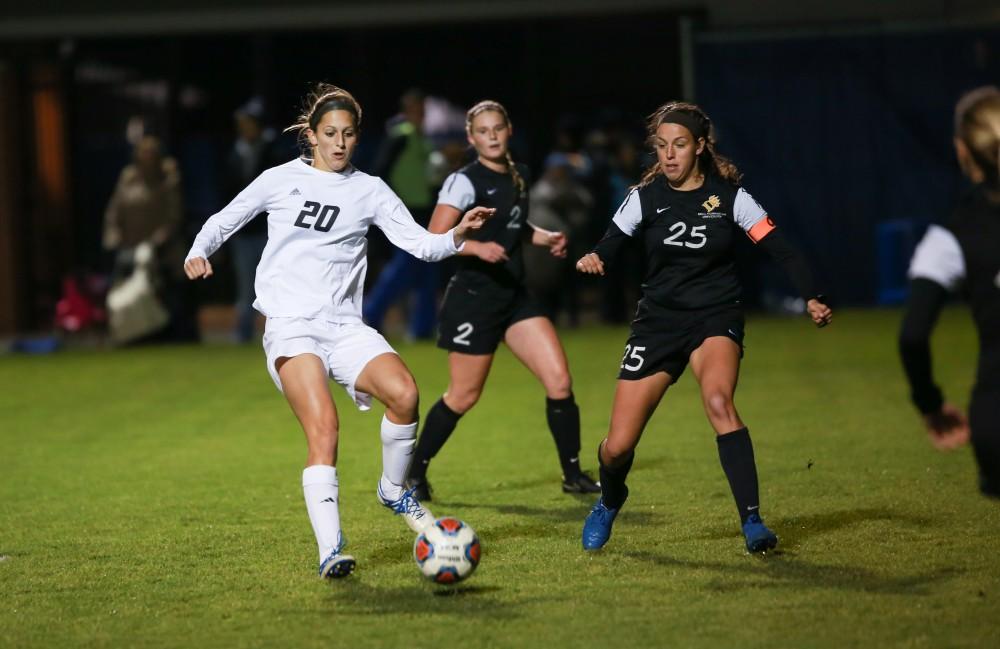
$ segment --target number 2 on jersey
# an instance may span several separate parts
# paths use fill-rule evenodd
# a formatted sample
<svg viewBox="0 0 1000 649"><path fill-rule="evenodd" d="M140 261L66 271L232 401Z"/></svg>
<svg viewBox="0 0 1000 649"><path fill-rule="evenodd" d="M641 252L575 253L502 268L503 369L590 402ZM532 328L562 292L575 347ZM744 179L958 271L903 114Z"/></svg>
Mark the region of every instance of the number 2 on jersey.
<svg viewBox="0 0 1000 649"><path fill-rule="evenodd" d="M669 230L674 234L664 239L663 243L667 245L680 246L691 248L700 248L704 246L708 238L704 232L707 227L706 225L695 226L690 229L690 241L681 241L677 240L685 233L687 227L685 223L679 221L670 226Z"/></svg>
<svg viewBox="0 0 1000 649"><path fill-rule="evenodd" d="M510 215L510 219L506 227L509 229L518 229L522 226L520 220L522 213L520 206L516 205L511 209Z"/></svg>

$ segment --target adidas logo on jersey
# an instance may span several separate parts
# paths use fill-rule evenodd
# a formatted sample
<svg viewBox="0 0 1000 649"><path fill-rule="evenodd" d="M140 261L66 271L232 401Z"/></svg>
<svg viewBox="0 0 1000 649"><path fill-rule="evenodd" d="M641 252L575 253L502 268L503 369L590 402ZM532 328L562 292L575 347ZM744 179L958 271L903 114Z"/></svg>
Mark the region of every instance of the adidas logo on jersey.
<svg viewBox="0 0 1000 649"><path fill-rule="evenodd" d="M290 193L289 195L292 196L298 196L302 194L298 188L294 188Z"/></svg>

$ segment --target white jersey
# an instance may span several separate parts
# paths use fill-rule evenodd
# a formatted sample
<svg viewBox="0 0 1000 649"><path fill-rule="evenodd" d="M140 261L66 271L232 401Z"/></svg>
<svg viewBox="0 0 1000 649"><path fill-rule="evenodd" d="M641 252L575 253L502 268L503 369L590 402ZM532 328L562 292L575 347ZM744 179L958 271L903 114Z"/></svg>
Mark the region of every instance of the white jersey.
<svg viewBox="0 0 1000 649"><path fill-rule="evenodd" d="M316 318L337 323L361 322L362 295L367 267L367 230L372 223L382 230L392 244L423 260L436 261L457 253L453 230L443 234L432 234L417 224L399 198L381 179L351 168L341 173L318 170L301 158L265 171L220 211L208 219L197 236L186 259L211 256L230 237L260 212L268 212L268 240L256 271L254 308L268 317Z"/></svg>

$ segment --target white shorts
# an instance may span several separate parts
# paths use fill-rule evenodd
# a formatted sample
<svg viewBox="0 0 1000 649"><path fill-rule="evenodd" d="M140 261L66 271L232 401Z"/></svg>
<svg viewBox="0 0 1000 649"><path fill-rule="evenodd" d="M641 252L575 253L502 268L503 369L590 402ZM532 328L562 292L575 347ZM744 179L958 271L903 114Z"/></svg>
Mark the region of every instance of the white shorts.
<svg viewBox="0 0 1000 649"><path fill-rule="evenodd" d="M294 318L267 318L263 342L268 372L278 389L283 392L281 381L275 365L279 358L296 356L302 354L313 354L320 358L326 368L328 376L343 387L361 410L369 410L371 405L371 395L356 391L355 384L358 377L368 363L374 358L385 353L396 353L382 335L372 328L362 323L339 324L316 319Z"/></svg>

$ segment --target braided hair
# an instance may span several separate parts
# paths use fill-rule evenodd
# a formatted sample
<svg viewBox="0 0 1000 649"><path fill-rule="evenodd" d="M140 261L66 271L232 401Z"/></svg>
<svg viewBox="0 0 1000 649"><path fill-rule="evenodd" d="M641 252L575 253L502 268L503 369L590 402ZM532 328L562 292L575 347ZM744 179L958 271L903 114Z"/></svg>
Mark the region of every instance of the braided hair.
<svg viewBox="0 0 1000 649"><path fill-rule="evenodd" d="M509 129L512 125L506 110L499 102L491 100L484 100L479 102L467 111L466 118L466 130L471 136L472 128L472 124L475 117L484 112L491 111L499 113L503 118ZM519 195L526 191L526 184L523 178L517 169L509 149L505 153L508 169L513 181L516 190Z"/></svg>
<svg viewBox="0 0 1000 649"><path fill-rule="evenodd" d="M648 139L653 140L660 125L666 121L669 113L681 113L699 127L700 132L704 133L705 145L698 157L700 167L704 173L710 173L734 185L738 185L742 178L742 174L733 162L716 151L716 142L711 121L705 112L697 105L685 102L673 101L662 105L648 117L647 124ZM663 173L658 161L655 161L644 173L640 181L635 187L642 187L650 183Z"/></svg>

